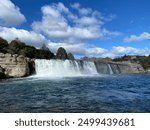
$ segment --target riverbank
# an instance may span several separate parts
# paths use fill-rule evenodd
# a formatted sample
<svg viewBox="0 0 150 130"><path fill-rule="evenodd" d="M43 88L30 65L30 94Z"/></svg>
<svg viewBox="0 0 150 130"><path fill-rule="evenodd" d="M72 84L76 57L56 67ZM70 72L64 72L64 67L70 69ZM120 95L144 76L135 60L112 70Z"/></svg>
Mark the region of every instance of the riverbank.
<svg viewBox="0 0 150 130"><path fill-rule="evenodd" d="M73 71L77 70L82 73L83 71L82 69L86 70L86 66L87 64L92 62L92 65L95 66L94 70L95 70L100 74L134 74L149 73L150 71L145 71L141 65L137 63L125 62L115 62L98 60L94 61L88 60L73 60L71 61L67 60L53 59L52 62L46 62L49 60L45 60L39 59L40 63L41 63L43 68L40 68L42 72L42 70L49 69L46 67L50 66L51 69L55 69L52 71L54 72L58 69L57 75L59 75L59 71L60 72L66 70L65 72L68 73L73 73L70 71L75 70ZM36 73L36 67L35 59L31 59L23 56L21 55L15 54L13 55L8 53L4 54L5 53L0 53L0 77L1 79L6 78L14 78L27 77L35 73ZM59 65L59 69L57 66L54 65L53 67L53 61L56 65L61 64L63 65ZM93 71L89 69L91 65L89 64L88 68L87 68L89 71ZM50 70L46 70L45 72L49 73ZM62 70L60 71L61 67ZM62 68L62 67L64 66L64 68ZM68 68L68 72L67 69L67 67ZM55 72L54 74L55 77Z"/></svg>

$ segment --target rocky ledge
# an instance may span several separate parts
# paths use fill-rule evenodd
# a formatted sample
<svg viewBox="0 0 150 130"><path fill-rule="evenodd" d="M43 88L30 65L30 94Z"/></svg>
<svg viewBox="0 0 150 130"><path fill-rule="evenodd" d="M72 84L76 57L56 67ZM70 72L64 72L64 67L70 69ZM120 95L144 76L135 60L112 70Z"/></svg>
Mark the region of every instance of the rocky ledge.
<svg viewBox="0 0 150 130"><path fill-rule="evenodd" d="M8 53L4 54L5 53L0 53L0 79L3 78L15 78L28 76L32 74L33 72L34 74L34 61L33 61L29 58L27 58L21 55L15 54L13 55Z"/></svg>
<svg viewBox="0 0 150 130"><path fill-rule="evenodd" d="M110 72L111 70L113 74L136 74L145 73L145 71L141 65L137 63L131 63L130 61L126 62L112 62L108 61L110 62L106 61L95 61L95 64L98 72L104 74L110 74Z"/></svg>

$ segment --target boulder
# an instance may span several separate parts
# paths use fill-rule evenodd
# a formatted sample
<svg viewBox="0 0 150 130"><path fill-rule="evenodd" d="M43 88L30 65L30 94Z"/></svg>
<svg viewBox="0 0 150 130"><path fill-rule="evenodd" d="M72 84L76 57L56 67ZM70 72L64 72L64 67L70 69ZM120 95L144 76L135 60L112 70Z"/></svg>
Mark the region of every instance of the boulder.
<svg viewBox="0 0 150 130"><path fill-rule="evenodd" d="M30 59L25 57L21 55L18 55L14 54L16 55L8 54L10 53L4 54L0 53L0 65L1 67L0 72L2 76L3 74L7 77L9 78L10 77L24 77L30 75L32 73L34 69L33 68L34 68L33 63ZM31 69L32 68L32 71Z"/></svg>

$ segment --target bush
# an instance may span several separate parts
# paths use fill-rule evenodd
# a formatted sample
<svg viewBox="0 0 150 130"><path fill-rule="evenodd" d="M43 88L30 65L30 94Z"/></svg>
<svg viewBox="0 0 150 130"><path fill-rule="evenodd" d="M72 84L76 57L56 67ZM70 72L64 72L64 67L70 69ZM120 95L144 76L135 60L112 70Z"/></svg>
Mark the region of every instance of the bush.
<svg viewBox="0 0 150 130"><path fill-rule="evenodd" d="M2 52L6 52L6 49L8 45L8 42L4 39L0 37L0 51Z"/></svg>

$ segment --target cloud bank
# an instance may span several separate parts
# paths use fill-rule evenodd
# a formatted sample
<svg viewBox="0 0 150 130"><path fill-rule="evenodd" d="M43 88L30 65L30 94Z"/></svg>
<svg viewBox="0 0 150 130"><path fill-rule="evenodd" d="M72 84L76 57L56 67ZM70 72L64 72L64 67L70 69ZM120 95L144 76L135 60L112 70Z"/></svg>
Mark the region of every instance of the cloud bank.
<svg viewBox="0 0 150 130"><path fill-rule="evenodd" d="M50 42L42 35L37 33L36 33L32 31L28 31L23 29L17 29L13 27L12 28L2 27L0 25L0 37L4 37L2 38L7 39L8 43L9 42L15 39L16 38L18 38L22 41L29 45L33 45L34 46L39 47L44 43Z"/></svg>
<svg viewBox="0 0 150 130"><path fill-rule="evenodd" d="M18 25L26 21L25 16L21 13L19 8L13 3L10 0L0 1L0 9L1 7L0 16L0 37L2 37L10 42L12 39L18 38L22 41L29 45L32 45L36 47L40 47L45 42L52 52L56 52L59 47L64 47L67 51L80 56L112 57L126 55L124 54L131 55L150 55L150 50L146 48L145 49L141 49L130 47L115 46L108 50L108 49L103 48L90 44L85 43L90 40L94 40L109 39L115 36L119 36L122 34L117 31L111 31L104 27L106 22L111 21L115 18L115 15L105 16L100 12L97 11L90 8L84 8L78 3L71 4L69 8L64 5L63 3L59 2L60 3L55 3L41 7L42 16L41 20L33 22L31 26L33 30L29 31L24 29L19 29L10 26ZM142 41L143 40L150 39L150 34L145 32L138 36L134 35L124 38L124 42Z"/></svg>
<svg viewBox="0 0 150 130"><path fill-rule="evenodd" d="M146 32L144 32L138 36L134 35L129 36L131 37L126 37L124 40L124 42L137 42L145 40L150 40L150 33Z"/></svg>
<svg viewBox="0 0 150 130"><path fill-rule="evenodd" d="M25 16L21 13L19 7L15 6L10 0L1 0L0 3L0 25L4 25L7 26L5 25L9 26L18 25L26 21L26 20Z"/></svg>
<svg viewBox="0 0 150 130"><path fill-rule="evenodd" d="M43 15L41 21L34 21L32 25L32 27L34 31L39 33L43 33L49 37L50 39L57 40L64 40L70 43L70 42L87 40L98 39L102 39L106 37L117 36L121 34L118 32L114 32L110 31L103 27L105 20L104 16L102 16L100 12L92 10L93 9L87 8L81 8L81 4L77 3L71 5L71 9L67 8L63 3L59 2L58 4L54 4L43 6L41 9ZM79 12L75 14L74 14L70 11L72 10L75 10Z"/></svg>

